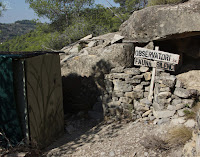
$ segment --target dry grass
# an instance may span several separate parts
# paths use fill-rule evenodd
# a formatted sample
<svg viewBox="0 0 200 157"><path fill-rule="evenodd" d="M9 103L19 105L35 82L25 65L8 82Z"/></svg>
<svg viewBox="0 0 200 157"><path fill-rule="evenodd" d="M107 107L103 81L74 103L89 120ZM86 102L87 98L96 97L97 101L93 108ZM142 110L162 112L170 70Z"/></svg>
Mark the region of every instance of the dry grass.
<svg viewBox="0 0 200 157"><path fill-rule="evenodd" d="M168 132L166 140L168 144L170 147L174 147L183 145L189 140L192 138L192 131L191 129L184 126L176 126L178 127L171 128Z"/></svg>
<svg viewBox="0 0 200 157"><path fill-rule="evenodd" d="M154 135L150 136L146 136L141 143L141 145L142 145L147 149L151 149L165 151L170 149L167 142L159 137Z"/></svg>
<svg viewBox="0 0 200 157"><path fill-rule="evenodd" d="M192 111L186 110L183 111L185 115L185 119L187 120L190 119L194 119L195 121L196 117L196 113Z"/></svg>
<svg viewBox="0 0 200 157"><path fill-rule="evenodd" d="M141 143L146 149L151 149L165 151L170 150L170 149L184 145L186 142L192 138L192 130L184 126L178 126L170 129L165 137L165 139L163 139L159 137L154 135L148 136L145 137Z"/></svg>

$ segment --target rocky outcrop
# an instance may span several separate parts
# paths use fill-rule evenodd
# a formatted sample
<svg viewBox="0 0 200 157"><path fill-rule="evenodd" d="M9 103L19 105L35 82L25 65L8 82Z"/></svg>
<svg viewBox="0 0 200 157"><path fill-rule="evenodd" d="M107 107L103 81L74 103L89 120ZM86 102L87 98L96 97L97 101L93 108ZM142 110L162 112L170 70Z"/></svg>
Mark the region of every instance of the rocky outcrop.
<svg viewBox="0 0 200 157"><path fill-rule="evenodd" d="M121 33L126 39L131 40L134 42L145 43L149 42L150 41L166 39L177 38L184 38L190 36L200 35L200 19L199 21L200 13L200 1L198 0L190 0L190 1L176 5L170 5L156 6L148 7L138 11L134 12L128 20L121 25L120 29Z"/></svg>
<svg viewBox="0 0 200 157"><path fill-rule="evenodd" d="M121 36L117 34L119 33L111 33L97 37L95 37L87 41L85 41L87 46L83 48L78 52L76 47L80 47L80 44L77 44L70 49L68 48L62 49L65 51L69 50L68 51L69 53L65 52L64 56L62 56L61 64L62 68L62 75L65 76L71 73L75 73L82 76L87 76L87 77L96 75L97 74L99 70L103 73L107 73L111 70L109 69L120 66L129 67L133 66L133 61L134 47L132 43L119 43L124 38Z"/></svg>

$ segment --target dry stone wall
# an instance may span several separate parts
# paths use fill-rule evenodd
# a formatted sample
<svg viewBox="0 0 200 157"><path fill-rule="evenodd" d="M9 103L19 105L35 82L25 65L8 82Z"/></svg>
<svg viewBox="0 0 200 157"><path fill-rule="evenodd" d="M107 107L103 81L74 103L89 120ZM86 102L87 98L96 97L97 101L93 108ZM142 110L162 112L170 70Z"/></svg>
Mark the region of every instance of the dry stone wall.
<svg viewBox="0 0 200 157"><path fill-rule="evenodd" d="M184 88L183 83L178 80L175 75L172 75L163 71L157 71L156 74L155 84L154 91L154 97L152 102L148 100L148 97L150 88L151 74L151 70L147 67L136 67L130 68L116 67L118 68L111 69L111 73L105 75L105 83L106 91L105 91L102 99L104 112L104 116L116 120L120 120L126 118L131 120L135 120L140 119L147 121L154 121L154 123L162 123L167 121L173 118L176 118L184 116L184 110L191 110L191 108L195 103L199 95L197 90L188 89Z"/></svg>

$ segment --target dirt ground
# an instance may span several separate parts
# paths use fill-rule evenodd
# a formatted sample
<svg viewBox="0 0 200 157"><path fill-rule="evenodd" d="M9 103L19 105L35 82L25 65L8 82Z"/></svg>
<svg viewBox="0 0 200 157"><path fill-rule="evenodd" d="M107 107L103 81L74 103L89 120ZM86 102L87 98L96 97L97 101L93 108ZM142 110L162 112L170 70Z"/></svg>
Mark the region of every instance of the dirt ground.
<svg viewBox="0 0 200 157"><path fill-rule="evenodd" d="M182 152L183 147L179 147L168 150L162 150L146 149L141 143L145 143L147 138L154 135L158 136L162 138L166 136L167 131L169 128L169 122L164 124L156 125L152 123L149 124L144 121L138 122L115 122L109 123L101 122L97 124L94 120L78 120L73 122L69 124L71 125L66 127L68 131L66 131L65 135L58 140L50 146L44 150L43 155L49 157L146 157L181 157L185 155Z"/></svg>

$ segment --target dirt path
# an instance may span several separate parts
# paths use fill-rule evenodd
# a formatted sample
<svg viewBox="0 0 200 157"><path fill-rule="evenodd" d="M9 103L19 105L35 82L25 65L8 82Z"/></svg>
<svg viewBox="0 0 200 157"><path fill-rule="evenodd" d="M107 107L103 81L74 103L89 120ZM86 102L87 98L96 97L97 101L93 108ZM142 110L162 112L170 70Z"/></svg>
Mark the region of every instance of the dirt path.
<svg viewBox="0 0 200 157"><path fill-rule="evenodd" d="M151 157L179 157L183 156L182 153L182 148L178 148L171 150L166 151L154 150L149 150L144 148L141 143L143 141L144 143L147 138L153 135L157 135L161 137L165 136L169 127L169 123L162 124L160 125L148 124L144 122L114 123L107 124L103 123L96 124L94 121L84 120L83 121L77 120L70 124L70 126L68 129L70 133L67 133L52 145L46 149L45 155L49 157L53 156L58 157L103 157L146 157L144 156Z"/></svg>

